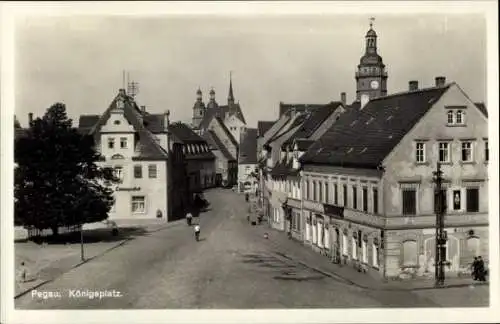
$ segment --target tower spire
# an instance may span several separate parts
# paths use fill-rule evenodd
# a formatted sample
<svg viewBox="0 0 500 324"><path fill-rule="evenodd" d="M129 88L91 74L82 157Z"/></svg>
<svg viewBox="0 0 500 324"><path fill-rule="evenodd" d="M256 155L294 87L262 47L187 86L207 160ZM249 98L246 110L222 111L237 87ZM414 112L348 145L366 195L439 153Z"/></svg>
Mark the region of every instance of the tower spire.
<svg viewBox="0 0 500 324"><path fill-rule="evenodd" d="M370 24L370 28L371 30L373 26L373 22L375 21L375 18L374 17L370 17L369 21L370 20L369 26Z"/></svg>
<svg viewBox="0 0 500 324"><path fill-rule="evenodd" d="M232 71L230 71L230 82L229 89L228 100L228 104L234 104L234 97L232 83Z"/></svg>

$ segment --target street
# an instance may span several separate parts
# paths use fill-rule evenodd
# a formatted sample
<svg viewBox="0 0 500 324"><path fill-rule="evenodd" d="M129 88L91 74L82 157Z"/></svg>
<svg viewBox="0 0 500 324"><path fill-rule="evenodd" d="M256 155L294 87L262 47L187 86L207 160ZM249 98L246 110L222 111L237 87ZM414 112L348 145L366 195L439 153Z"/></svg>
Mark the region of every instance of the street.
<svg viewBox="0 0 500 324"><path fill-rule="evenodd" d="M14 304L19 309L120 309L139 308L157 309L236 308L299 308L374 307L440 307L436 302L422 294L406 291L380 291L363 289L317 272L293 260L280 255L280 251L261 236L254 226L247 224L245 198L229 190L215 189L207 192L206 197L211 203L211 210L200 215L201 241L195 242L193 228L186 225L169 228L137 237L124 245L64 274L56 280L38 288L39 295L29 293L17 299ZM114 291L116 295L98 298L81 297L81 291ZM44 293L57 295L45 299L40 296Z"/></svg>

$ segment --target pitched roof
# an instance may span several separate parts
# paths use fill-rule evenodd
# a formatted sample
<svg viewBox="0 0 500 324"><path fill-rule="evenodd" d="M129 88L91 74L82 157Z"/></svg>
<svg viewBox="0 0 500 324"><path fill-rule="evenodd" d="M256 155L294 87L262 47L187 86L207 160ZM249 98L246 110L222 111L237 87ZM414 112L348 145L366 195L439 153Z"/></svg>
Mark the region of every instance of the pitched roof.
<svg viewBox="0 0 500 324"><path fill-rule="evenodd" d="M229 130L225 125L223 121L220 117L215 117L216 122L217 121L224 132L234 146L238 147L238 144L236 140L232 134Z"/></svg>
<svg viewBox="0 0 500 324"><path fill-rule="evenodd" d="M248 128L245 132L241 134L238 164L257 164L257 129L253 128Z"/></svg>
<svg viewBox="0 0 500 324"><path fill-rule="evenodd" d="M314 143L302 157L301 161L306 164L326 164L357 167L376 168L410 130L448 89L450 85L444 87L423 89L416 91L406 92L378 98L369 101L363 109L359 110L351 109L342 114L339 119L319 140Z"/></svg>
<svg viewBox="0 0 500 324"><path fill-rule="evenodd" d="M484 103L480 102L476 102L478 103L475 103L476 107L487 117L488 117L488 112L486 107Z"/></svg>
<svg viewBox="0 0 500 324"><path fill-rule="evenodd" d="M308 150L311 145L314 144L315 141L314 140L302 139L296 138L295 141L295 143L297 146L298 151L304 152Z"/></svg>
<svg viewBox="0 0 500 324"><path fill-rule="evenodd" d="M295 139L307 139L326 121L328 117L332 115L342 103L340 102L332 102L328 104L318 108L312 110L305 115L305 119L302 123L301 127L297 130L293 136L286 140L283 146L291 145Z"/></svg>
<svg viewBox="0 0 500 324"><path fill-rule="evenodd" d="M96 119L96 115L80 116L79 123L79 130L84 133L90 134L97 138L103 125L105 125L109 118L112 110L117 109L123 109L124 116L132 125L139 136L138 146L139 156L135 158L146 159L166 159L168 155L165 149L162 148L156 141L152 134L144 125L142 119L142 114L133 98L127 95L124 90L120 90L118 94L111 103L104 113ZM120 100L123 101L123 108L118 108L116 103Z"/></svg>
<svg viewBox="0 0 500 324"><path fill-rule="evenodd" d="M235 114L237 118L239 118L242 122L246 124L245 118L244 117L239 103L235 103L230 105L224 105L220 106L216 103L212 103L206 106L208 107L204 111L204 115L200 123L199 128L204 129L208 128L211 121L214 117L218 117L224 119L231 113Z"/></svg>
<svg viewBox="0 0 500 324"><path fill-rule="evenodd" d="M170 123L169 130L178 142L185 144L195 144L206 143L206 141L193 131L190 127L183 123L179 122Z"/></svg>
<svg viewBox="0 0 500 324"><path fill-rule="evenodd" d="M324 106L324 104L286 104L282 102L280 102L279 112L279 116L281 116L286 113L289 112L293 111L298 112L304 112L313 109L319 108Z"/></svg>
<svg viewBox="0 0 500 324"><path fill-rule="evenodd" d="M258 131L258 137L262 137L277 121L258 121L257 129Z"/></svg>
<svg viewBox="0 0 500 324"><path fill-rule="evenodd" d="M295 175L301 172L297 169L293 169L293 159L289 158L283 158L276 164L270 172L272 176L276 177L280 177L290 175Z"/></svg>
<svg viewBox="0 0 500 324"><path fill-rule="evenodd" d="M228 161L235 161L236 159L227 149L222 142L212 130L207 130L209 131L204 132L202 136L207 142L212 150L219 150Z"/></svg>

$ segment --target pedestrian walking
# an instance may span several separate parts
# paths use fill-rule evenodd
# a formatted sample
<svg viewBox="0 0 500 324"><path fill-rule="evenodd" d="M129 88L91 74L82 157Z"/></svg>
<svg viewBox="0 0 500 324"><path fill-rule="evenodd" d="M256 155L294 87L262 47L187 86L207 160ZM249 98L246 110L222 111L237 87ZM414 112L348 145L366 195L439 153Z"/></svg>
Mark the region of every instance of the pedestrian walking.
<svg viewBox="0 0 500 324"><path fill-rule="evenodd" d="M474 257L474 260L471 266L473 280L477 280L478 276L477 275L478 262L478 258L476 257Z"/></svg>
<svg viewBox="0 0 500 324"><path fill-rule="evenodd" d="M478 280L482 282L486 281L485 275L486 275L485 265L483 260L481 256L478 256L478 257L477 276Z"/></svg>

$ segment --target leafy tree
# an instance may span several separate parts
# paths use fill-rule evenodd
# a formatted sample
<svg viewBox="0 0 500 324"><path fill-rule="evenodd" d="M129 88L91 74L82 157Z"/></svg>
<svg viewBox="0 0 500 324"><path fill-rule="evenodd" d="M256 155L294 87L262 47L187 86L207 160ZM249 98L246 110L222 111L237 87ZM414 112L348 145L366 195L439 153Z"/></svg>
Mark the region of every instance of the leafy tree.
<svg viewBox="0 0 500 324"><path fill-rule="evenodd" d="M23 137L16 139L15 146L15 161L18 166L15 171L15 224L27 227L33 227L40 230L45 229L51 229L54 235L58 235L58 227L75 225L105 220L113 203L112 190L103 183L107 181L115 182L117 180L113 175L111 169L99 167L96 163L101 155L94 150L94 140L92 136L80 134L72 125L72 120L67 117L65 104L57 103L48 109L43 117L33 120Z"/></svg>

